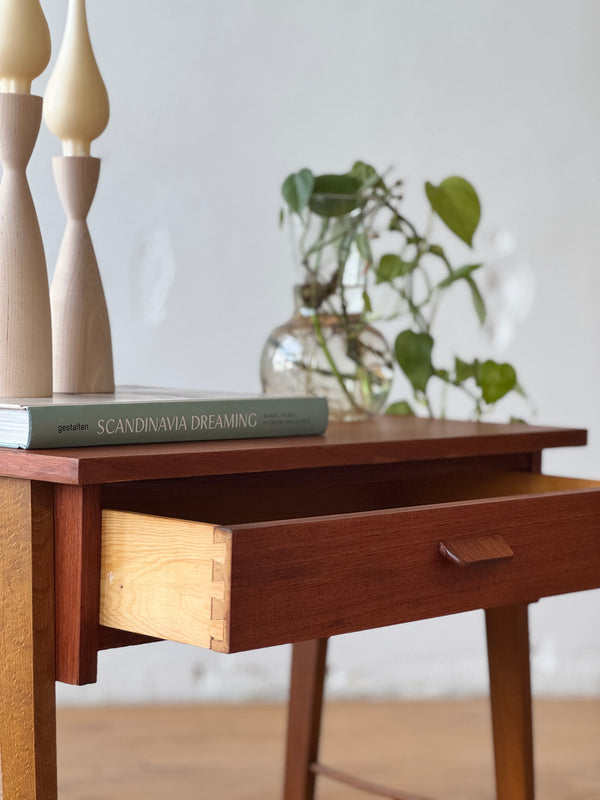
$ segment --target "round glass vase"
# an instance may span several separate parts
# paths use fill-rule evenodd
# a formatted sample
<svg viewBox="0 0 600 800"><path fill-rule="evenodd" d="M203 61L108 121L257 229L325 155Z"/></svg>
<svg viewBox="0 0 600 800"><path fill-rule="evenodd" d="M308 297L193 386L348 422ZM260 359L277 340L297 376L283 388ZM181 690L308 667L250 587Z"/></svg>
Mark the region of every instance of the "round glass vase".
<svg viewBox="0 0 600 800"><path fill-rule="evenodd" d="M365 320L363 309L363 286L345 287L343 308L335 308L336 303L330 302L331 310L323 311L308 306L303 299L305 287L297 286L295 290L296 307L293 316L271 333L263 349L260 368L263 391L267 394L327 397L330 421L353 421L362 420L378 413L384 404L390 391L393 373L393 365L389 348L382 334Z"/></svg>

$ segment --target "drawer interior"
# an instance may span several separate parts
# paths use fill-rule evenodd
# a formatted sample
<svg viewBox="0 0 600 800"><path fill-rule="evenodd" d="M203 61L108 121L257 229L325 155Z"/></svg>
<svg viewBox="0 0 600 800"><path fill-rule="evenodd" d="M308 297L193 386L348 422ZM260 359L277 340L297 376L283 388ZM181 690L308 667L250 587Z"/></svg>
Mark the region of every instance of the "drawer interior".
<svg viewBox="0 0 600 800"><path fill-rule="evenodd" d="M421 476L405 472L397 477L390 469L391 475L380 472L371 480L362 480L360 475L324 472L320 477L290 473L286 475L263 473L243 476L144 482L106 486L103 495L103 507L217 524L225 526L285 519L292 519L398 508L529 494L542 494L598 487L599 482L589 480L557 477L522 471L486 470L474 472L461 471Z"/></svg>

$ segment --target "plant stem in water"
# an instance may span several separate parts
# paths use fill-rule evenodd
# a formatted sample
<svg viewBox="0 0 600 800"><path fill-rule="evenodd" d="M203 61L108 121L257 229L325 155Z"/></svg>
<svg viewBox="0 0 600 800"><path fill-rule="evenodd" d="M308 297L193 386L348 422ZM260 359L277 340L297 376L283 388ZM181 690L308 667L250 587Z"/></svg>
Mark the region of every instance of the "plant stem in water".
<svg viewBox="0 0 600 800"><path fill-rule="evenodd" d="M330 352L323 334L319 318L317 312L311 316L317 339L330 366L333 374L353 408L361 410L349 391L342 376L339 371Z"/></svg>

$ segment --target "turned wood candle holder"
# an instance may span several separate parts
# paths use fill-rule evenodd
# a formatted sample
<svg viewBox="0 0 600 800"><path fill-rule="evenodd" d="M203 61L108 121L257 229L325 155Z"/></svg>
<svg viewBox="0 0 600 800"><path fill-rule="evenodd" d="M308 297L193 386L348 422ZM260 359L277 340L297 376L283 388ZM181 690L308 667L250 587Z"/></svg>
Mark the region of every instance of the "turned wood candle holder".
<svg viewBox="0 0 600 800"><path fill-rule="evenodd" d="M60 393L105 393L114 391L113 359L109 318L101 279L92 241L87 224L87 216L94 197L99 177L100 159L89 156L60 156L53 159L53 169L58 192L67 216L67 223L58 258L50 295L52 313L54 382L54 391Z"/></svg>
<svg viewBox="0 0 600 800"><path fill-rule="evenodd" d="M52 337L48 282L44 249L36 212L27 180L26 169L38 135L42 111L42 97L28 94L0 93L0 159L3 169L0 193L0 396L13 397L33 397L52 395Z"/></svg>

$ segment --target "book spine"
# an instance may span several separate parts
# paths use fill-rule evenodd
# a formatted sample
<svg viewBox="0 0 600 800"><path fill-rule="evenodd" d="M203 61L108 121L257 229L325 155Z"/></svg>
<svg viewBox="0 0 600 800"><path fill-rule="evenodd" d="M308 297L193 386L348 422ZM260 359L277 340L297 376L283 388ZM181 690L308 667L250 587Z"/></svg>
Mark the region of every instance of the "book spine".
<svg viewBox="0 0 600 800"><path fill-rule="evenodd" d="M327 402L324 398L278 398L260 397L255 399L125 403L36 407L30 407L30 435L27 447L33 449L126 444L311 435L321 434L326 430L328 417Z"/></svg>

